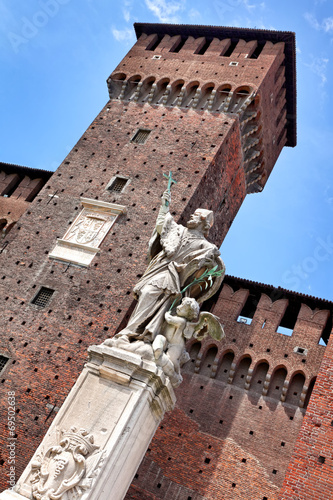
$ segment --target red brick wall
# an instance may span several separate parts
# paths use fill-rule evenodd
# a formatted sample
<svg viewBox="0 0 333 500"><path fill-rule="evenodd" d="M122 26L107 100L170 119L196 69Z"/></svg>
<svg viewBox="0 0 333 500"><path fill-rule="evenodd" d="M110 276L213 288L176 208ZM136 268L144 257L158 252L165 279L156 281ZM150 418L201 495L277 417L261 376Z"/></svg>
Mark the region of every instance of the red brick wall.
<svg viewBox="0 0 333 500"><path fill-rule="evenodd" d="M241 324L236 321L251 289L241 288L235 293L229 285L225 284L213 311L220 317L227 337L219 343L207 338L202 344L190 342L188 346L192 360L183 367L184 383L176 390L177 406L175 411L167 415L156 434L125 500L140 498L144 500L152 498L167 500L171 498L225 500L278 499L279 490L302 423L305 410L299 407L302 387L290 384L285 403L280 401L281 391L276 391L277 380L273 374L283 365L287 370L287 381L292 380L293 375L301 372L305 374L304 388L319 370L325 347L318 345L318 334L323 331L329 312L324 310L308 319L307 324L301 322L302 311L298 316L295 334L290 337L275 332L289 300L283 297L272 303L264 288L251 325ZM268 363L268 396L263 396L265 378L257 368L264 361ZM293 351L300 344L309 349L306 358ZM232 366L225 359L229 352L234 354ZM250 363L244 363L245 356L250 357ZM262 329L263 318L266 322Z"/></svg>
<svg viewBox="0 0 333 500"><path fill-rule="evenodd" d="M8 244L0 255L0 310L2 317L0 355L8 357L9 361L0 376L0 413L7 414L6 394L11 390L16 392L17 478L34 451L77 377L86 358L86 346L100 343L115 332L126 320L132 303L131 289L146 267L145 254L159 205L159 198L166 186L163 174L171 170L178 183L173 188L171 210L176 220L183 222L192 211L200 206L216 211L216 223L209 238L220 246L245 196L245 177L242 165L241 136L238 116L131 102L110 100L24 214L8 236ZM270 95L270 88L264 88L266 76L274 70L280 50L256 60L245 60L237 77L221 59L213 59L212 54L194 55L192 49L178 54L165 53L160 71L140 40L116 70L125 66L127 71L168 75L174 79L178 77L177 67L183 59L182 76L188 78L213 79L222 82L235 79L234 85L250 84ZM100 246L100 252L87 269L51 260L48 256L58 239L62 237L80 210L80 197L118 203L127 206L127 213L120 216ZM1 487L7 487L6 473L8 453L6 420L2 420L0 429L1 443ZM30 303L42 285L55 290L49 305L42 309ZM114 194L105 189L114 175L129 177L130 181L122 193ZM144 145L136 144L130 141L138 127L153 130ZM193 440L204 450L208 439L199 433ZM200 375L187 378L197 394ZM235 393L236 405L247 408L243 395ZM267 149L267 158L277 157L282 145L273 147L274 155ZM179 391L179 401L186 397L186 382ZM185 473L177 468L180 476L170 475L172 481L180 481ZM193 476L187 488L194 488L200 481ZM185 458L196 451L191 442ZM211 445L216 448L220 438L218 432ZM196 428L203 417L199 415L192 425ZM275 491L275 486L268 477L269 491ZM216 388L226 395L231 388ZM181 411L187 423L188 408ZM207 478L199 490L203 491L209 483ZM198 409L201 404L199 399L195 404Z"/></svg>
<svg viewBox="0 0 333 500"><path fill-rule="evenodd" d="M0 226L1 230L0 237L0 249L2 246L2 240L4 235L8 233L26 210L32 200L38 193L51 175L51 172L47 172L43 171L40 175L36 174L36 170L29 169L25 167L0 163Z"/></svg>
<svg viewBox="0 0 333 500"><path fill-rule="evenodd" d="M176 218L182 220L199 206L217 211L217 221L223 221L212 231L212 238L220 245L244 197L244 183L239 164L239 135L235 121L222 117L206 117L207 128L202 126L202 113L189 112L184 117L181 111L117 102L107 105L25 213L9 235L10 243L0 255L2 273L0 277L1 297L1 312L3 317L1 354L11 359L1 375L3 394L12 389L17 393L18 475L33 452L52 420L52 405L60 406L81 369L88 345L100 342L115 332L132 302L131 289L146 266L144 256L158 209L160 196L167 185L163 174L171 168L178 183L173 192L171 209ZM87 269L56 262L48 258L57 238L61 238L80 209L80 196L127 205L127 213L119 218L101 245L101 252ZM55 292L48 307L42 310L30 303L41 286L52 288ZM118 173L132 180L123 193L115 195L105 190L110 179ZM128 141L139 126L151 127L152 132L145 145L136 145ZM218 211L219 204L227 191L226 204L223 211ZM6 439L7 431L3 420L1 434ZM190 151L187 144L195 141L197 146ZM6 469L6 450L1 459ZM3 397L1 411L5 411L6 405Z"/></svg>
<svg viewBox="0 0 333 500"><path fill-rule="evenodd" d="M332 458L333 436L333 398L332 394L333 380L333 355L332 338L330 338L323 360L306 414L298 436L294 451L289 465L279 498L281 500L327 500L333 498L333 465Z"/></svg>

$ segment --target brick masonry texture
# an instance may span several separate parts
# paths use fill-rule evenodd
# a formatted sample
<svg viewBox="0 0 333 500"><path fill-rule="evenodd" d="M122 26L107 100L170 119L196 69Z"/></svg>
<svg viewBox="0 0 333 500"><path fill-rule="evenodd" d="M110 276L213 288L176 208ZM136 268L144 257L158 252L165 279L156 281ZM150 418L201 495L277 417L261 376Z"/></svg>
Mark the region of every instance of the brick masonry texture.
<svg viewBox="0 0 333 500"><path fill-rule="evenodd" d="M190 341L188 347L192 359L184 368L185 382L176 390L178 408L164 419L152 443L127 495L126 500L135 499L136 492L140 490L142 499L156 498L160 499L179 498L226 499L278 499L279 492L306 410L299 407L301 393L304 388L310 394L313 380L319 370L326 348L317 344L330 314L328 310L313 311L298 297L300 308L292 337L276 332L288 303L286 297L273 301L266 295L267 290L262 287L261 296L250 325L236 322L252 288L250 281L243 289L244 282L226 277L226 281L212 311L223 320L226 336L220 343L208 338L202 343ZM294 351L299 344L308 349L306 357ZM289 383L285 402L280 401L282 388ZM287 374L285 381L278 377L282 366L286 368ZM263 396L264 380L268 381L268 396ZM230 286L231 282L240 288L235 292ZM268 364L268 371L263 374L263 364ZM174 496L170 496L170 488L175 490ZM297 380L302 373L302 384Z"/></svg>
<svg viewBox="0 0 333 500"><path fill-rule="evenodd" d="M245 166L245 130L242 115L116 99L113 95L58 169L46 183L3 241L1 246L0 307L2 318L0 354L10 359L0 375L1 414L6 414L6 395L9 390L16 392L17 478L38 445L81 370L88 345L98 344L121 329L133 308L132 287L145 270L147 246L166 184L163 174L171 170L178 184L172 188L171 212L177 221L183 223L198 206L214 210L216 220L208 239L220 246L246 195L249 179ZM325 351L318 343L331 317L332 304L314 306L306 299L296 298L300 307L292 336L286 337L276 332L287 311L290 298L279 291L275 297L265 288L228 277L218 297L207 304L225 326L226 338L219 344L211 340L187 345L192 359L184 368L184 382L177 390L177 408L162 422L127 495L127 499L201 500L205 499L276 500L301 426L311 390ZM268 41L257 60L245 57L254 47L254 42L239 41L231 57L219 55L228 41L214 39L205 54L194 54L206 39L189 37L179 52L170 52L176 39L166 34L154 51L146 50L154 35L142 36L111 75L108 82L139 75L142 82L152 77L157 81L166 78L172 83L181 78L186 85L196 80L201 86L229 84L232 89L247 88L257 94L247 110L254 111L259 158L264 166L260 182L263 187L287 138L288 121L286 116L285 45ZM120 215L100 246L100 251L87 269L53 260L48 256L82 208L80 197L126 205L126 213ZM254 288L260 297L250 326L236 322ZM6 420L1 420L1 488L7 487ZM30 303L42 286L55 290L47 307L42 308ZM116 175L129 180L121 193L106 189ZM139 128L151 131L144 145L131 142ZM307 351L304 356L294 350L299 347Z"/></svg>
<svg viewBox="0 0 333 500"><path fill-rule="evenodd" d="M330 338L326 350L314 390L296 444L281 491L279 500L296 500L331 499L333 494L333 473L332 454L333 432L333 399L332 395L333 377L333 357L332 338Z"/></svg>

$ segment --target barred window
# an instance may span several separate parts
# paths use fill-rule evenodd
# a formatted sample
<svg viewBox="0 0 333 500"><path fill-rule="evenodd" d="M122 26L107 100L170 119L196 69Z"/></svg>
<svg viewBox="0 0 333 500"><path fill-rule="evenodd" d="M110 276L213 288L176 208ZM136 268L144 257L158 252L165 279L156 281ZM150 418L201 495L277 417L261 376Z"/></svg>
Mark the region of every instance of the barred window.
<svg viewBox="0 0 333 500"><path fill-rule="evenodd" d="M32 301L32 304L36 305L40 307L46 307L49 303L54 292L54 290L46 287L41 287L41 288L37 294Z"/></svg>
<svg viewBox="0 0 333 500"><path fill-rule="evenodd" d="M151 132L151 130L141 129L139 129L134 136L131 141L131 142L139 144L144 144L146 141L148 137Z"/></svg>
<svg viewBox="0 0 333 500"><path fill-rule="evenodd" d="M121 177L115 177L113 181L111 183L107 188L109 191L114 192L121 193L127 183L128 179Z"/></svg>
<svg viewBox="0 0 333 500"><path fill-rule="evenodd" d="M0 372L1 372L7 363L9 359L10 358L8 358L4 356L0 355Z"/></svg>

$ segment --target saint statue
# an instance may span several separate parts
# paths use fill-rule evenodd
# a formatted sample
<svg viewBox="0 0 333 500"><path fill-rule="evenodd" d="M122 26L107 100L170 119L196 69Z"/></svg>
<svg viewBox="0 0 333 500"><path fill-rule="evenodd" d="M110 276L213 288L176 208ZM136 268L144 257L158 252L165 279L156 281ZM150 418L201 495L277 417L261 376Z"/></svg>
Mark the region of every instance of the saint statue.
<svg viewBox="0 0 333 500"><path fill-rule="evenodd" d="M144 358L154 360L169 377L175 387L181 383L180 366L189 359L185 347L185 340L193 337L200 339L209 334L218 341L224 336L223 329L215 316L207 312L199 314L200 305L217 291L223 279L225 270L218 248L206 239L214 220L213 211L199 208L191 215L186 227L176 223L169 211L171 197L170 190L172 177L170 171L168 189L163 193L161 205L154 230L149 243L149 264L145 272L133 289L137 304L125 328L110 339L105 340L103 344L135 352Z"/></svg>

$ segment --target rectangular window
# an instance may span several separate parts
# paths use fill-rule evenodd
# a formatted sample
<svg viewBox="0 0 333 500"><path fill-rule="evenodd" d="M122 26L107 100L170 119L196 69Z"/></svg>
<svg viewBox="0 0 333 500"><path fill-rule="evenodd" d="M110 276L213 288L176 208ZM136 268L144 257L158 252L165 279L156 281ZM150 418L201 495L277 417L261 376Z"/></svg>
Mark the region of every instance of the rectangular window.
<svg viewBox="0 0 333 500"><path fill-rule="evenodd" d="M46 287L41 287L41 288L37 294L34 298L31 303L40 307L46 307L49 303L54 292L55 291L51 289Z"/></svg>
<svg viewBox="0 0 333 500"><path fill-rule="evenodd" d="M139 144L144 144L146 141L151 131L152 130L140 129L139 129L131 140L131 142Z"/></svg>
<svg viewBox="0 0 333 500"><path fill-rule="evenodd" d="M107 188L108 191L119 193L122 192L122 191L127 183L128 179L121 177L115 177L113 181L111 183Z"/></svg>
<svg viewBox="0 0 333 500"><path fill-rule="evenodd" d="M252 318L247 317L243 316L238 316L237 321L238 323L242 323L245 324L250 325L252 321Z"/></svg>
<svg viewBox="0 0 333 500"><path fill-rule="evenodd" d="M1 372L7 363L9 359L10 358L8 358L4 356L0 355L0 372Z"/></svg>

